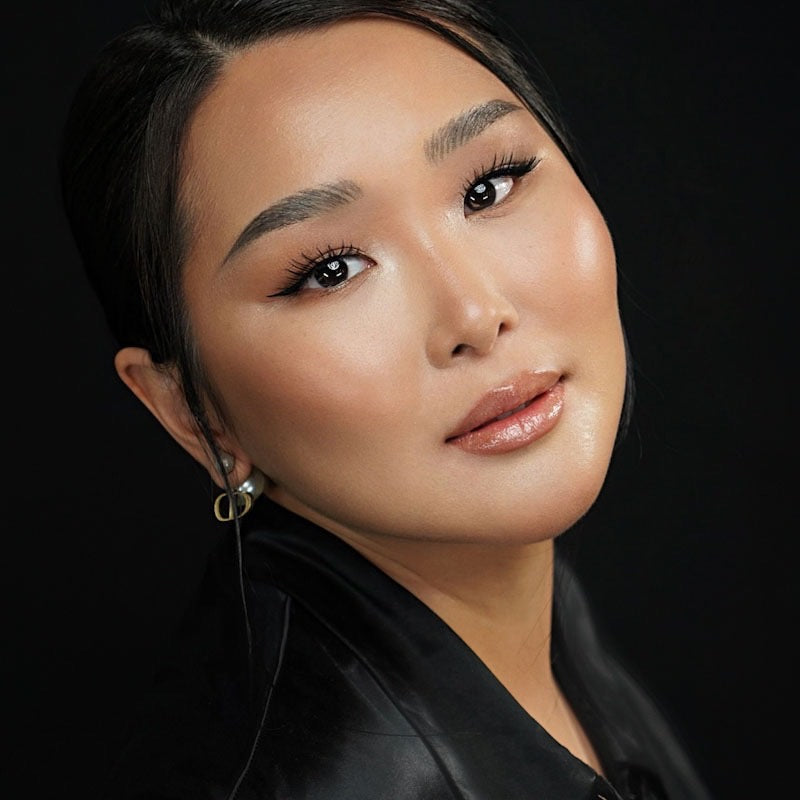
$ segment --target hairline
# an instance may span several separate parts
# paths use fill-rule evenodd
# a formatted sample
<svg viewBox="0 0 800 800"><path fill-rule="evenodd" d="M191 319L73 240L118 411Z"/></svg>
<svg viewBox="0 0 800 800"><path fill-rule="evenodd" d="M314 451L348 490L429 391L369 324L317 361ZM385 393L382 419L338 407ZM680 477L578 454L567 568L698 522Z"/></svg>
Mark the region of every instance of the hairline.
<svg viewBox="0 0 800 800"><path fill-rule="evenodd" d="M198 200L192 197L189 187L192 170L188 151L192 128L200 108L224 79L226 70L233 61L243 57L256 48L357 21L380 19L389 22L400 22L431 33L457 49L491 72L545 128L552 137L551 129L535 108L497 73L483 52L480 41L474 41L469 32L446 20L418 12L404 13L401 8L393 11L381 10L371 11L359 10L332 20L305 23L276 33L266 33L245 44L226 46L203 34L195 33L195 37L214 50L219 56L215 73L199 93L186 119L181 133L176 176L176 221L181 239L179 246L181 290L186 267L191 257L193 245L197 240L197 232L203 223ZM561 148L564 144L559 136L556 144ZM198 193L203 194L208 190L200 188ZM485 61L477 56L483 54ZM190 212L195 209L196 217ZM527 73L520 64L520 69Z"/></svg>

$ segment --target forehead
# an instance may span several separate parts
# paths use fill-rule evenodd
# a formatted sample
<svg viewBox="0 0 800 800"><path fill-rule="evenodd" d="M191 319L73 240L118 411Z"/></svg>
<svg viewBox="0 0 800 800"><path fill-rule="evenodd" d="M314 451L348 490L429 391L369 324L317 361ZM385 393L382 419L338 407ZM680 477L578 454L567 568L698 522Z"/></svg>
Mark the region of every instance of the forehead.
<svg viewBox="0 0 800 800"><path fill-rule="evenodd" d="M349 155L358 156L367 147L374 152L376 141L386 141L398 156L401 143L422 142L437 127L475 103L497 97L516 99L490 71L436 34L411 24L387 19L364 19L339 22L327 27L258 44L234 56L224 67L220 80L198 108L189 129L186 152L192 177L204 184L220 173L269 167L274 180L286 190L339 177L328 174L334 166L342 173Z"/></svg>

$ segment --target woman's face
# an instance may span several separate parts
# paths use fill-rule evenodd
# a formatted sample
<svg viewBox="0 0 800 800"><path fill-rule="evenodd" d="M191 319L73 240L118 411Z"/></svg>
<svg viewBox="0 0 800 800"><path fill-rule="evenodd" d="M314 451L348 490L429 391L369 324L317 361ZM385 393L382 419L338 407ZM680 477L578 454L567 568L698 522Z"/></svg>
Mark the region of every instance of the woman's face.
<svg viewBox="0 0 800 800"><path fill-rule="evenodd" d="M273 499L345 536L510 541L534 541L558 534L580 517L595 499L607 470L621 409L625 378L625 356L616 296L615 255L604 219L563 155L530 113L496 77L465 54L423 29L389 20L357 20L263 44L234 57L192 121L187 141L184 190L194 229L184 280L189 310L202 361L222 402L239 457L247 457L274 481Z"/></svg>

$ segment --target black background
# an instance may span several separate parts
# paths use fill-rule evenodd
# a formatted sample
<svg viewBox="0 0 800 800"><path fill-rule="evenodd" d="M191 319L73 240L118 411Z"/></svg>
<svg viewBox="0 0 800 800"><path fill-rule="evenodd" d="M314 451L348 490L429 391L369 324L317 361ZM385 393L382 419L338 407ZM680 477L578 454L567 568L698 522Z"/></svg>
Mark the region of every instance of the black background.
<svg viewBox="0 0 800 800"><path fill-rule="evenodd" d="M789 514L793 445L794 316L789 312L797 222L793 172L797 68L791 55L788 4L665 2L498 2L503 25L533 53L556 87L557 101L590 168L588 179L615 236L621 279L621 303L634 357L638 393L633 428L613 461L606 488L590 513L568 534L605 632L647 680L688 742L713 793L720 798L779 797L792 772L788 744L797 737L776 727L782 715L795 724L786 689L791 677L791 550L798 528ZM204 474L187 460L116 378L112 365L113 348L81 270L57 199L55 147L71 93L94 52L109 36L146 17L138 2L94 1L4 10L5 143L4 289L8 326L5 337L6 513L5 537L7 712L15 742L6 752L25 779L25 797L92 796L119 742L125 718L200 576L205 555L221 529L211 519L212 490Z"/></svg>

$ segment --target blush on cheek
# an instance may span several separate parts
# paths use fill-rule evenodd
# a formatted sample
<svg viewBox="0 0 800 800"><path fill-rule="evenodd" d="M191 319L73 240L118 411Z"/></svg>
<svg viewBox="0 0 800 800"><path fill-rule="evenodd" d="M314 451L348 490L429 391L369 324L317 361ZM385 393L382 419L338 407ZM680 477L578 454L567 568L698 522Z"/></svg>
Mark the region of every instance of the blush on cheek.
<svg viewBox="0 0 800 800"><path fill-rule="evenodd" d="M262 339L269 342L268 348L249 349L250 359L227 367L226 386L236 386L237 413L234 417L242 423L242 433L249 441L268 440L288 452L298 445L316 451L337 450L376 429L390 428L419 401L413 390L419 383L419 376L414 373L415 360L403 359L402 326L380 324L367 309L357 323L349 326L336 319L327 324L324 314L318 314L314 325L307 328L303 335L286 335L281 326L275 326Z"/></svg>
<svg viewBox="0 0 800 800"><path fill-rule="evenodd" d="M543 235L543 241L548 241L548 246L540 248L533 257L535 281L528 280L528 290L540 307L549 309L564 333L594 329L600 322L618 315L616 260L612 240L604 220L589 197L583 194L574 198L574 203L565 203L569 210L556 217L550 227L553 234L550 239Z"/></svg>
<svg viewBox="0 0 800 800"><path fill-rule="evenodd" d="M604 220L590 200L576 212L571 220L569 240L563 242L562 275L554 279L552 297L557 299L558 308L563 320L571 320L578 325L579 330L594 330L606 320L616 320L618 316L617 280L616 259L612 239Z"/></svg>
<svg viewBox="0 0 800 800"><path fill-rule="evenodd" d="M594 203L584 204L582 213L575 215L573 231L573 262L577 277L600 288L616 291L616 259L612 239L605 221Z"/></svg>

